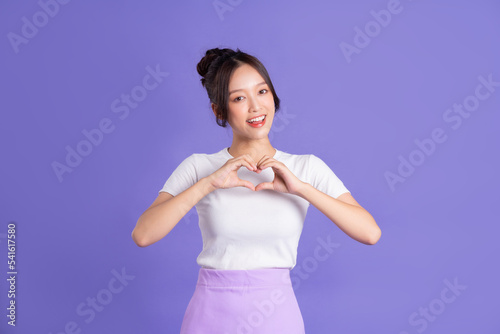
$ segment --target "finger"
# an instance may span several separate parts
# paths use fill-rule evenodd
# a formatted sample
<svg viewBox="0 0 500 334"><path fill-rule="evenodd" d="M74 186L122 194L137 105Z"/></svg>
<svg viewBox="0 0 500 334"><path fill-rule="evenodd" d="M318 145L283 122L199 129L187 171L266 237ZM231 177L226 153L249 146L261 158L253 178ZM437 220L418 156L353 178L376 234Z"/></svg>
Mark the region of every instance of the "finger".
<svg viewBox="0 0 500 334"><path fill-rule="evenodd" d="M270 158L268 155L264 155L259 161L257 164L258 165L262 163L264 161Z"/></svg>
<svg viewBox="0 0 500 334"><path fill-rule="evenodd" d="M272 158L264 158L262 159L261 159L257 165L258 169L263 169L268 167L266 166L267 167L262 167L265 165L269 162L272 161Z"/></svg>
<svg viewBox="0 0 500 334"><path fill-rule="evenodd" d="M249 165L254 167L248 169L252 170L256 169L257 167L255 163L252 158L247 154L245 154L238 157L232 158L228 160L232 162L233 163L244 161L248 162ZM238 164L240 165L236 165L239 167L245 164ZM248 167L249 166L245 165L246 166ZM233 161L230 160L235 160Z"/></svg>
<svg viewBox="0 0 500 334"><path fill-rule="evenodd" d="M257 165L253 159L249 154L245 154L244 156L247 162L248 161L254 168L255 169L257 169Z"/></svg>
<svg viewBox="0 0 500 334"><path fill-rule="evenodd" d="M272 182L264 182L257 185L258 186L254 189L257 191L266 189L273 190L274 190L274 187Z"/></svg>
<svg viewBox="0 0 500 334"><path fill-rule="evenodd" d="M274 167L279 170L278 162L276 160L272 159L271 160L267 160L263 161L259 166L258 164L258 168L262 170L269 167Z"/></svg>
<svg viewBox="0 0 500 334"><path fill-rule="evenodd" d="M240 181L239 187L240 186L246 187L252 190L253 191L255 191L256 190L254 184L249 181L242 180L240 179L241 183Z"/></svg>
<svg viewBox="0 0 500 334"><path fill-rule="evenodd" d="M254 166L252 166L252 165L249 161L244 158L243 158L236 161L235 162L238 170L241 166L245 166L248 170L253 171L255 170Z"/></svg>

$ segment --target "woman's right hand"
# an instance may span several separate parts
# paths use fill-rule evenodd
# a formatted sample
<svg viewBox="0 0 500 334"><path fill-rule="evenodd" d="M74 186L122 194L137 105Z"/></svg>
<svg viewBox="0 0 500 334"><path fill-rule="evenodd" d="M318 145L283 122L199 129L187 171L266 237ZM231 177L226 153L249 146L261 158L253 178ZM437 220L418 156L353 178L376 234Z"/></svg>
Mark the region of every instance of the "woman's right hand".
<svg viewBox="0 0 500 334"><path fill-rule="evenodd" d="M209 181L213 188L218 189L222 189L243 186L255 191L255 186L251 182L246 180L242 180L238 177L237 172L244 165L248 170L252 171L257 172L257 168L256 164L253 160L247 153L238 157L230 159L220 168L212 174L208 176Z"/></svg>

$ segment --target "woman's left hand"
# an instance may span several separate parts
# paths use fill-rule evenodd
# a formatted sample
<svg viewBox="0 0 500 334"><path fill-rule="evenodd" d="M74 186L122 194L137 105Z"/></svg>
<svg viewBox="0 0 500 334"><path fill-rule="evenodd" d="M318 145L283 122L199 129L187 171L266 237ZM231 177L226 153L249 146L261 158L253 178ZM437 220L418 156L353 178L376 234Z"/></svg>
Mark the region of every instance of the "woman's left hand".
<svg viewBox="0 0 500 334"><path fill-rule="evenodd" d="M264 182L259 184L255 187L255 191L266 189L273 190L279 192L288 193L296 195L299 195L300 190L304 187L305 183L299 179L287 168L285 164L272 158L265 154L257 164L257 172L259 173L263 170L269 167L273 169L275 175L273 182Z"/></svg>

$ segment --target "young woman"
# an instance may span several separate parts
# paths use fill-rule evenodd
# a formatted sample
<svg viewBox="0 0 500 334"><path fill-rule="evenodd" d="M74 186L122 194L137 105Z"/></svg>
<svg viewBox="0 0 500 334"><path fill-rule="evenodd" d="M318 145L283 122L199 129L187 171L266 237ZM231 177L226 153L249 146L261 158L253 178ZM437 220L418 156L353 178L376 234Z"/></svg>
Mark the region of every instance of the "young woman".
<svg viewBox="0 0 500 334"><path fill-rule="evenodd" d="M215 48L208 50L197 66L198 73L202 76L201 83L206 88L217 123L221 127L231 126L233 134L232 145L212 154L192 154L182 161L169 177L153 203L140 217L132 233L133 240L141 247L150 245L165 237L194 205L197 210L204 248L196 259L200 267L196 288L183 318L181 334L236 333L281 333L294 334L305 333L303 319L290 281L290 271L296 264L297 248L308 206L313 204L343 231L357 241L370 245L376 244L382 234L372 215L360 206L343 183L321 159L312 154L298 155L279 150L272 146L268 137L275 115L279 110L280 102L267 71L258 59L239 50Z"/></svg>

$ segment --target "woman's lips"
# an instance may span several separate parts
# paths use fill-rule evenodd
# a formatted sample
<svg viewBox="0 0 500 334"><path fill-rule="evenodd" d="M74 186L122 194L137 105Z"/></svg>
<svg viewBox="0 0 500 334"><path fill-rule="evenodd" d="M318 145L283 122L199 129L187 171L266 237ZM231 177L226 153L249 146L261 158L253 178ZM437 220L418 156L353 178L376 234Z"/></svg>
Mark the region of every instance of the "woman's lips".
<svg viewBox="0 0 500 334"><path fill-rule="evenodd" d="M264 119L262 121L258 122L254 122L252 123L248 122L246 123L253 127L256 128L261 127L265 124L267 117L268 116L264 116Z"/></svg>

